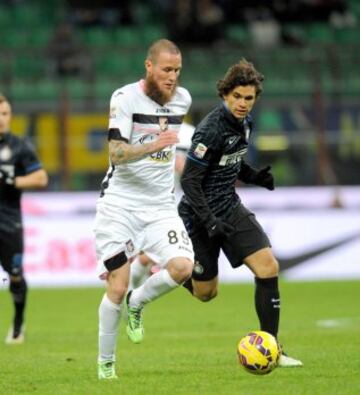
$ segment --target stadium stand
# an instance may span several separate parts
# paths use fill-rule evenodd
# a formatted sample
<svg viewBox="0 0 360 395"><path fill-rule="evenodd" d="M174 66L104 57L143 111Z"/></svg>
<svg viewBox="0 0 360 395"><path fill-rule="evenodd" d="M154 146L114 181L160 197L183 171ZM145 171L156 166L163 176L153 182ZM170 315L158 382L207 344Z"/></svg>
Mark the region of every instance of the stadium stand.
<svg viewBox="0 0 360 395"><path fill-rule="evenodd" d="M67 1L49 0L45 3L39 0L29 0L19 3L0 3L0 30L2 37L0 44L0 87L20 109L35 111L53 111L61 100L68 99L68 107L75 111L99 111L106 112L110 95L114 89L143 75L143 55L150 42L170 34L166 20L169 11L162 1L136 1L136 6L122 22L120 11L118 21L100 20L95 24L79 23ZM251 24L261 15L260 22L266 13L258 9L258 2L248 2L252 8L246 9L241 16L231 8L224 9L224 33L218 40L205 44L186 42L180 43L183 54L183 67L181 83L191 91L193 97L192 122L196 122L217 100L216 83L228 66L244 56L251 61L265 74L265 93L259 111L254 114L258 128L270 136L288 133L295 125L287 122L279 112L284 105L296 115L297 111L292 109L331 103L345 103L351 107L360 94L360 53L359 49L360 25L360 6L357 0L348 0L346 9L314 13L314 18L307 20L297 19L295 14L280 14L271 7L274 2L269 2L269 12L280 27L280 41L267 46L259 46ZM64 22L71 25L73 39L77 42L84 57L80 64L87 66L73 75L58 75L49 56L49 44L57 30ZM289 158L280 158L279 163L288 163ZM296 121L301 123L299 116Z"/></svg>

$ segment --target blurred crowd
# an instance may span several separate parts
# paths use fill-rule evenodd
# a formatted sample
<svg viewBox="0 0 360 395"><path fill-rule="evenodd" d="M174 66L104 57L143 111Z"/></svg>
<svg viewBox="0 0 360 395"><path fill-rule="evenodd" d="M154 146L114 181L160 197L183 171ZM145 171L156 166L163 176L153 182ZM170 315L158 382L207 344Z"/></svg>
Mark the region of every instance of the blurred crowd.
<svg viewBox="0 0 360 395"><path fill-rule="evenodd" d="M243 24L249 27L256 25L272 25L280 30L282 24L290 22L298 23L321 22L328 22L341 27L356 24L356 17L350 13L346 0L269 0L265 2L261 0L151 0L147 1L141 0L136 1L96 0L89 2L85 0L68 0L68 5L71 10L72 21L82 26L110 25L119 24L129 25L140 23L141 14L140 9L148 6L152 11L153 17L166 21L169 33L169 37L178 42L207 43L223 38L224 26L228 24Z"/></svg>

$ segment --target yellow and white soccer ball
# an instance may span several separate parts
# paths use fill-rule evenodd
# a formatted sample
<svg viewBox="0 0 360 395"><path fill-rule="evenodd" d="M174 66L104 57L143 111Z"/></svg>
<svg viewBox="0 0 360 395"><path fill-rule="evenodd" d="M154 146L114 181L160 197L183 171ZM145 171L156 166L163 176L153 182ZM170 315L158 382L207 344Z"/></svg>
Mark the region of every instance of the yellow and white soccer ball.
<svg viewBox="0 0 360 395"><path fill-rule="evenodd" d="M237 352L240 364L249 373L260 375L268 374L276 368L281 354L281 351L276 339L271 334L264 331L254 331L249 333L241 339L239 343L238 342Z"/></svg>

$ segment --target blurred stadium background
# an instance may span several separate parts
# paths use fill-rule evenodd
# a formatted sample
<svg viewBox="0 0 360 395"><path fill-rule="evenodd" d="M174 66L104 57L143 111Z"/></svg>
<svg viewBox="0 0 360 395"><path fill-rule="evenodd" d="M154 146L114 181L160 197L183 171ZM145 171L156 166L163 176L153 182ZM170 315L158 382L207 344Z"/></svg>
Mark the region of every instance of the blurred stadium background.
<svg viewBox="0 0 360 395"><path fill-rule="evenodd" d="M107 144L105 136L110 95L116 88L140 78L143 74L143 62L147 47L153 40L164 37L176 40L183 52L182 84L192 92L193 104L187 121L195 125L218 102L215 85L229 66L245 56L265 75L264 93L253 113L256 129L249 159L256 167L271 163L276 178L277 190L272 193L238 186L246 204L255 210L274 242L275 252L284 253L289 264L282 269L292 269L289 256L310 254L309 250L330 248L321 264L321 273L327 273L330 261L335 271L330 277L360 277L358 256L360 226L359 214L360 122L360 3L356 0L276 0L272 1L200 0L69 1L63 0L1 0L0 5L0 91L12 101L14 113L12 128L15 133L29 136L36 146L40 157L51 178L48 193L24 194L24 207L27 242L26 267L33 283L47 282L54 272L63 272L63 283L79 283L79 277L90 283L93 276L94 260L91 231L94 204L101 180L108 165ZM311 278L316 262L305 256L304 262L315 262L304 277L293 274L292 278ZM334 243L345 238L340 253L335 254ZM292 251L281 251L283 247L294 246ZM284 233L276 233L279 226Z"/></svg>

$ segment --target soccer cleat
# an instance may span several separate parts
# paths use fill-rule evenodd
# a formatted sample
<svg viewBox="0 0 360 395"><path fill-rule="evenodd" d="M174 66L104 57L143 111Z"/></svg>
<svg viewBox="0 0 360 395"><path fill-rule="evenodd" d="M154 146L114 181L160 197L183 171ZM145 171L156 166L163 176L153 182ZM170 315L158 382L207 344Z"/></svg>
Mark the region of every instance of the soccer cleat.
<svg viewBox="0 0 360 395"><path fill-rule="evenodd" d="M101 361L103 362L98 362L98 378L101 379L117 379L118 377L115 372L115 362L111 361Z"/></svg>
<svg viewBox="0 0 360 395"><path fill-rule="evenodd" d="M15 332L13 327L10 327L6 337L5 339L5 343L9 345L12 345L23 344L25 340L25 336L24 331L25 333L24 327L23 325L20 329L20 331Z"/></svg>
<svg viewBox="0 0 360 395"><path fill-rule="evenodd" d="M127 317L128 321L127 325L126 330L128 337L132 342L137 344L142 342L144 335L144 330L142 320L142 314L143 308L129 307L129 301L132 291L129 291L126 297Z"/></svg>
<svg viewBox="0 0 360 395"><path fill-rule="evenodd" d="M278 367L284 368L301 367L303 366L303 363L301 361L294 358L290 357L283 353L282 353L279 359L278 363Z"/></svg>

